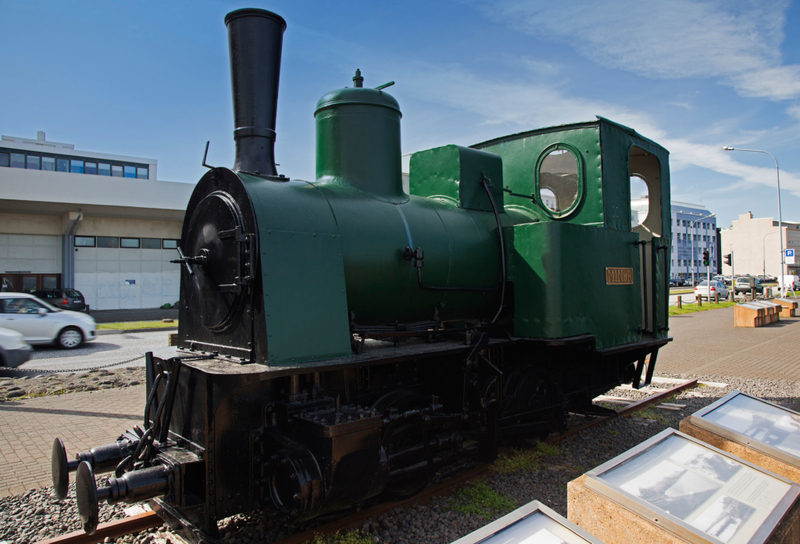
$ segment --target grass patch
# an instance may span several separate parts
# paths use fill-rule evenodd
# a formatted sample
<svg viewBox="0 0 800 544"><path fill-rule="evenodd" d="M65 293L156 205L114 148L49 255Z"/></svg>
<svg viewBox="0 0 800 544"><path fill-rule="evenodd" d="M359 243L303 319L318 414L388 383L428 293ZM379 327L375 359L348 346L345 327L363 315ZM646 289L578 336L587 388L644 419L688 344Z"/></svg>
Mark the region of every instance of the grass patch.
<svg viewBox="0 0 800 544"><path fill-rule="evenodd" d="M683 304L683 308L679 308L676 306L669 306L669 316L688 314L691 313L729 307L733 306L738 303L734 301L722 301L718 304L713 302L709 303L707 300L700 308L697 304Z"/></svg>
<svg viewBox="0 0 800 544"><path fill-rule="evenodd" d="M97 324L97 330L135 330L157 328L176 328L178 325L178 321L166 322L159 320L157 321L138 321L128 322L106 323Z"/></svg>
<svg viewBox="0 0 800 544"><path fill-rule="evenodd" d="M557 446L542 442L538 442L535 448L527 450L518 449L512 450L511 454L500 454L492 466L493 470L498 473L503 474L522 471L528 471L537 472L540 467L540 462L543 457L550 456L556 456L561 453L561 449Z"/></svg>
<svg viewBox="0 0 800 544"><path fill-rule="evenodd" d="M358 530L354 530L344 533L338 531L329 535L321 535L317 534L310 540L305 542L309 544L373 544L373 539L362 532Z"/></svg>
<svg viewBox="0 0 800 544"><path fill-rule="evenodd" d="M637 413L637 417L653 420L661 424L666 426L670 426L670 420L660 413L654 408L647 408L642 410Z"/></svg>
<svg viewBox="0 0 800 544"><path fill-rule="evenodd" d="M454 510L467 515L477 515L490 520L495 514L512 511L515 507L515 502L511 499L500 494L483 482L478 482L471 486L460 489L455 496L448 502L448 509Z"/></svg>

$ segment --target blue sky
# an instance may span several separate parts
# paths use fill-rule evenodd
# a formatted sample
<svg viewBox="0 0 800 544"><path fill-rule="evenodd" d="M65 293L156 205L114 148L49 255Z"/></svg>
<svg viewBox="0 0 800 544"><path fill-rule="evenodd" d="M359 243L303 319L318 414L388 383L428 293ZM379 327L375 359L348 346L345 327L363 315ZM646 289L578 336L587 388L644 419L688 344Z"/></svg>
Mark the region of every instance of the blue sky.
<svg viewBox="0 0 800 544"><path fill-rule="evenodd" d="M784 219L800 221L800 36L786 30L800 27L800 6L787 0L747 1L630 0L545 2L526 0L468 1L275 1L243 4L229 1L161 2L0 0L0 51L1 134L33 138L44 129L49 140L74 143L77 149L158 159L159 179L194 183L205 171L200 165L206 140L211 140L209 163L230 166L233 161L233 127L225 13L246 6L272 10L286 19L277 126L276 156L280 172L293 178L314 179L314 105L329 90L351 85L354 69L361 68L367 87L395 80L389 91L401 104L404 154L448 143L467 145L505 134L603 116L630 126L671 151L672 199L702 204L718 214L718 226L727 226L742 213L777 217L776 173L772 159L763 154L722 151L723 146L769 150L780 162Z"/></svg>

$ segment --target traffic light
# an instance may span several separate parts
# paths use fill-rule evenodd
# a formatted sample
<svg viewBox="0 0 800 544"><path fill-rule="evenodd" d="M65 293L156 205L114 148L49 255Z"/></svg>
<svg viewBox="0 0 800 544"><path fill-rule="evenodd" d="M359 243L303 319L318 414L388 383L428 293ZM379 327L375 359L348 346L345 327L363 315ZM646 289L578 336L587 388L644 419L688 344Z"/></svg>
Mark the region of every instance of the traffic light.
<svg viewBox="0 0 800 544"><path fill-rule="evenodd" d="M703 253L703 264L704 266L708 266L709 264L709 252L708 250L704 250Z"/></svg>
<svg viewBox="0 0 800 544"><path fill-rule="evenodd" d="M732 265L732 253L724 256L724 263L729 266Z"/></svg>

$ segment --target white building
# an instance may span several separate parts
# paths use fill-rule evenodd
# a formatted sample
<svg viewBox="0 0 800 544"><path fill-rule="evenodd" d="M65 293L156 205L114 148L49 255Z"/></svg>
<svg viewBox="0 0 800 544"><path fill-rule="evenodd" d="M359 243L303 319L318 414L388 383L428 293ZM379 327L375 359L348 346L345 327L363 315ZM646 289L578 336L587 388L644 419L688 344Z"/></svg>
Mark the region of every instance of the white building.
<svg viewBox="0 0 800 544"><path fill-rule="evenodd" d="M0 141L0 282L3 290L18 291L60 287L74 287L83 293L92 309L152 308L175 303L179 296L180 266L168 262L177 257L176 247L180 238L184 212L194 184L157 181L157 160L74 150L74 145L46 141L44 132L39 131L37 140L4 136Z"/></svg>
<svg viewBox="0 0 800 544"><path fill-rule="evenodd" d="M710 270L711 275L717 274L719 258L719 243L716 224L716 219L708 209L701 205L672 201L671 206L672 233L671 254L671 275L691 279L693 271L696 278L704 278ZM648 198L635 199L631 201L632 221L633 226L640 224L646 218L648 211ZM709 251L709 266L704 266L703 261L703 255L704 251Z"/></svg>
<svg viewBox="0 0 800 544"><path fill-rule="evenodd" d="M781 265L781 237L784 249L795 249L795 254L800 253L800 223L783 220L783 227L779 230L777 221L771 217L754 219L751 212L739 216L738 220L732 222L731 228L721 230L722 251L724 255L733 254L732 267L723 263L723 274L732 274L732 268L736 275L746 274L753 275L765 275L779 277ZM800 258L793 264L787 264L785 274L800 275Z"/></svg>

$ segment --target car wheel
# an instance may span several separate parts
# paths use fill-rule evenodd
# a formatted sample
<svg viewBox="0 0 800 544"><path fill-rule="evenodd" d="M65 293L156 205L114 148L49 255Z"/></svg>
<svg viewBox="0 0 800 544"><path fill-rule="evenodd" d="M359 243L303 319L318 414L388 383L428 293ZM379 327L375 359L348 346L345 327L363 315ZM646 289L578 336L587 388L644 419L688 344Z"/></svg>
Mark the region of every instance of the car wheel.
<svg viewBox="0 0 800 544"><path fill-rule="evenodd" d="M83 341L83 336L79 329L73 327L69 327L62 330L59 334L57 340L59 347L66 349L73 349L78 347Z"/></svg>

